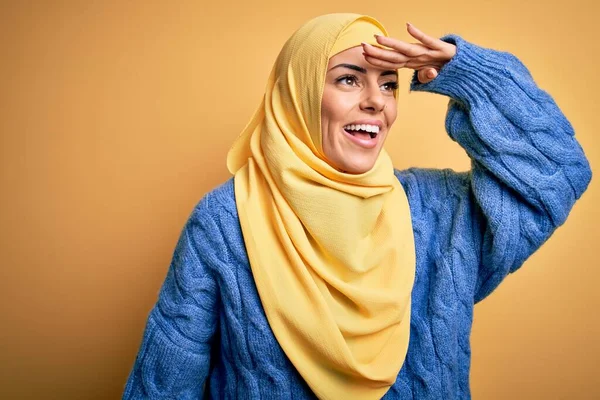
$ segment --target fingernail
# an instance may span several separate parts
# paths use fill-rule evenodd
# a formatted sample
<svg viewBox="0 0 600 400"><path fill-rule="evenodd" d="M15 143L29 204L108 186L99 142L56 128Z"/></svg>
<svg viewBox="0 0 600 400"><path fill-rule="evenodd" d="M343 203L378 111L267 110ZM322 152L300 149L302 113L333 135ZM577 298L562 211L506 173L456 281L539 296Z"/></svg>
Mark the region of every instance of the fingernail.
<svg viewBox="0 0 600 400"><path fill-rule="evenodd" d="M406 22L407 27L409 27L413 25L409 22Z"/></svg>

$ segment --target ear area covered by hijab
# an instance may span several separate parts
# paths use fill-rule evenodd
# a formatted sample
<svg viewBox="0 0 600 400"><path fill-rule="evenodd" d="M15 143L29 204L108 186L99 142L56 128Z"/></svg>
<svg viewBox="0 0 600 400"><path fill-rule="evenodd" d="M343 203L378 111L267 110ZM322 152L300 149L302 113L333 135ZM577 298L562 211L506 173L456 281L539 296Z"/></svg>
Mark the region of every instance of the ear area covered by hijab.
<svg viewBox="0 0 600 400"><path fill-rule="evenodd" d="M365 173L353 175L339 171L328 164L321 147L320 107L328 61L332 55L365 42L375 44L374 33L387 35L383 26L371 17L355 14L328 14L310 20L296 31L283 46L269 77L263 101L229 152L227 162L230 172L234 174L236 203L243 235L253 275L267 318L276 338L289 359L316 395L322 399L380 399L395 381L406 355L409 339L411 295L415 271L415 248L409 208L405 192L393 173L393 165L387 153L382 150L373 168Z"/></svg>

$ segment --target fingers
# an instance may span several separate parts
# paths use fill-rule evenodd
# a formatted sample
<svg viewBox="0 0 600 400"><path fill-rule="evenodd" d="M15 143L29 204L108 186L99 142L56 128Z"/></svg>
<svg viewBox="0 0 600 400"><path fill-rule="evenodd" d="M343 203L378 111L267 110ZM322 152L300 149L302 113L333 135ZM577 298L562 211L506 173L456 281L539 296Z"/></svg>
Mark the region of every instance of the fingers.
<svg viewBox="0 0 600 400"><path fill-rule="evenodd" d="M441 44L445 42L438 39L425 34L413 25L407 22L407 30L411 36L412 36L428 47L434 49L441 49Z"/></svg>
<svg viewBox="0 0 600 400"><path fill-rule="evenodd" d="M377 42L382 45L393 49L405 55L412 57L416 57L423 54L427 49L420 45L416 44L407 43L397 39L385 36L375 35Z"/></svg>
<svg viewBox="0 0 600 400"><path fill-rule="evenodd" d="M411 35L437 54L447 61L451 58L456 54L456 46L450 43L448 43L437 38L427 35L421 31L413 25L407 22L407 30Z"/></svg>
<svg viewBox="0 0 600 400"><path fill-rule="evenodd" d="M392 63L392 62L385 61L381 59L370 56L365 53L364 52L365 59L371 64L380 67L380 68L389 69L393 70L402 68L402 66L398 66L401 64Z"/></svg>
<svg viewBox="0 0 600 400"><path fill-rule="evenodd" d="M407 67L408 68L417 69L432 64L432 59L425 54L420 56L413 57L403 54L398 51L379 48L362 42L363 54L369 63L375 65L388 68L398 69ZM375 62L372 60L378 60L382 62Z"/></svg>
<svg viewBox="0 0 600 400"><path fill-rule="evenodd" d="M367 61L371 62L372 59L376 59L386 63L389 66L393 65L395 70L404 67L406 63L410 58L410 57L396 51L379 48L365 43L362 43L364 54ZM382 64L373 64L383 66Z"/></svg>

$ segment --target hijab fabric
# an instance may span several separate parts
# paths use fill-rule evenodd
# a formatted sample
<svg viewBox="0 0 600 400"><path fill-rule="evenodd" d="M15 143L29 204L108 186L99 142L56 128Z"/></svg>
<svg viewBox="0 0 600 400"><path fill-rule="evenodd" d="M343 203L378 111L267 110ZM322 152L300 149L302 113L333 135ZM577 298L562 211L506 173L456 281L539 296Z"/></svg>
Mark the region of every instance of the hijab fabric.
<svg viewBox="0 0 600 400"><path fill-rule="evenodd" d="M373 168L363 174L350 174L338 171L327 163L321 144L321 102L328 59L335 54L364 42L376 44L373 34L387 35L383 26L371 17L354 14L330 14L315 18L304 25L286 42L273 67L262 103L229 152L227 162L230 172L234 174L236 203L245 244L256 286L271 329L288 358L316 395L323 399L380 399L395 381L406 355L409 339L411 294L415 271L415 251L409 206L404 190L394 175L392 163L387 153L382 150Z"/></svg>

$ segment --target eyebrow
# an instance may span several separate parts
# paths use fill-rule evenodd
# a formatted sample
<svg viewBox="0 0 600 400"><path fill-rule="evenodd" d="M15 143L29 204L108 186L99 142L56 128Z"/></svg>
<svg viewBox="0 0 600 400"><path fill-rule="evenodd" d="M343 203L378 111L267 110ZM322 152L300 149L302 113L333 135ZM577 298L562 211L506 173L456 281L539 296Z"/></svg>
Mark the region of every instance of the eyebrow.
<svg viewBox="0 0 600 400"><path fill-rule="evenodd" d="M347 68L364 74L368 73L366 69L356 65L344 63L335 66L331 68L328 72L339 67ZM397 71L393 70L387 70L382 72L380 76L392 75L396 75L397 77Z"/></svg>

